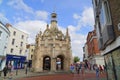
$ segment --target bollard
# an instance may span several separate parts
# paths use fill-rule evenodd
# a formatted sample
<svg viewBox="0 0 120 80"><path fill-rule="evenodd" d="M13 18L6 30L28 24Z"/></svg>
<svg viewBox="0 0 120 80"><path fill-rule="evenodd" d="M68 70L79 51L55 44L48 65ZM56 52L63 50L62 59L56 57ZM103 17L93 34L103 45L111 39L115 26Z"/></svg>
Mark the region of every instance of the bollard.
<svg viewBox="0 0 120 80"><path fill-rule="evenodd" d="M25 73L27 76L27 69L26 67Z"/></svg>
<svg viewBox="0 0 120 80"><path fill-rule="evenodd" d="M16 75L18 75L18 69L16 69Z"/></svg>
<svg viewBox="0 0 120 80"><path fill-rule="evenodd" d="M1 78L2 71L0 71L0 76Z"/></svg>

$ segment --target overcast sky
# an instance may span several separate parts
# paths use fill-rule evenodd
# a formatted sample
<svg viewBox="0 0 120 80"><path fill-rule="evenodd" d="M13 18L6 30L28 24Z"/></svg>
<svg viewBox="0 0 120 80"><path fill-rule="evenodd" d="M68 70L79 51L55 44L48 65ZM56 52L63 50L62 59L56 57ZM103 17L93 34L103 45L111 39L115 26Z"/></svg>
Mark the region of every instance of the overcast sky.
<svg viewBox="0 0 120 80"><path fill-rule="evenodd" d="M34 39L36 34L41 30L44 31L46 27L46 24L50 24L50 14L55 11L57 14L58 28L63 31L64 34L67 27L68 27L71 38L71 42L72 50L73 55L76 56L80 57L82 61L83 54L83 50L82 49L86 41L86 37L88 33L88 32L93 30L94 20L93 11L92 0L0 0L0 20L4 23L9 23L18 29L19 29L29 34L29 37L28 42L30 43L34 43L35 39Z"/></svg>

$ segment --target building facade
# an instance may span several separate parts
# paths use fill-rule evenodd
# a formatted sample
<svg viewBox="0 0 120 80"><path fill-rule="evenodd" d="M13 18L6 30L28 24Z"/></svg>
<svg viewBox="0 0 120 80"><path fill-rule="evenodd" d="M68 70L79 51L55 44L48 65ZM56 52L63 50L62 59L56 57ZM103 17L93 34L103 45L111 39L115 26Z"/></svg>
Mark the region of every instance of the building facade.
<svg viewBox="0 0 120 80"><path fill-rule="evenodd" d="M97 39L96 32L94 29L93 31L89 32L87 36L87 40L86 44L87 42L88 56L88 60L91 65L97 64L100 65L104 65L104 58L101 54L98 47L98 43Z"/></svg>
<svg viewBox="0 0 120 80"><path fill-rule="evenodd" d="M0 23L0 70L2 70L4 68L6 61L5 57L6 55L7 46L9 37L10 36L10 32L6 26L1 22Z"/></svg>
<svg viewBox="0 0 120 80"><path fill-rule="evenodd" d="M28 54L27 59L29 67L32 67L32 60L35 49L35 44L28 44L27 47Z"/></svg>
<svg viewBox="0 0 120 80"><path fill-rule="evenodd" d="M120 71L120 0L93 0L93 4L95 20L95 24L98 38L99 48L102 52L102 53L104 56L107 69L107 74L108 80L120 80L120 75L119 77Z"/></svg>
<svg viewBox="0 0 120 80"><path fill-rule="evenodd" d="M83 48L83 53L84 51L83 57L83 61L88 60L88 47L86 42Z"/></svg>
<svg viewBox="0 0 120 80"><path fill-rule="evenodd" d="M7 51L7 53L6 58L7 56L6 60L7 58L7 65L10 63L12 63L12 65L15 65L13 66L17 68L17 65L20 65L21 66L21 68L24 61L22 61L22 58L25 57L26 49L27 42L28 36L28 34L21 31L15 28L11 25L10 24L6 24L6 25L8 28L10 32L10 35L8 44L7 48L8 46Z"/></svg>
<svg viewBox="0 0 120 80"><path fill-rule="evenodd" d="M69 67L72 62L73 58L72 60L71 44L70 37L68 32L68 28L66 31L66 34L65 35L59 30L57 26L57 22L56 17L57 19L57 15L56 13L52 13L51 16L51 23L50 28L48 24L46 27L46 29L42 34L41 30L40 32L36 37L36 41L35 52L33 56L33 62L32 67L35 72L43 72L44 70L53 71L53 72L56 71L69 71Z"/></svg>

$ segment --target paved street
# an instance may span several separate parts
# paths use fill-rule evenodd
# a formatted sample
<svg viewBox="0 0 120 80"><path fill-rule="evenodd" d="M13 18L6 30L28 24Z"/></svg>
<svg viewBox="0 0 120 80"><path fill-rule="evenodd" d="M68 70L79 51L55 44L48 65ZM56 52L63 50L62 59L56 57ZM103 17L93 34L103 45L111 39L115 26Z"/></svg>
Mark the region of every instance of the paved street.
<svg viewBox="0 0 120 80"><path fill-rule="evenodd" d="M88 73L84 76L76 74L61 74L53 75L43 76L31 77L19 79L17 80L96 80L95 76L93 75L95 74ZM98 80L106 80L104 76L103 76Z"/></svg>
<svg viewBox="0 0 120 80"><path fill-rule="evenodd" d="M93 71L86 71L85 75L84 76L81 74L77 74L75 73L73 74L60 72L56 73L47 72L49 73L46 72L42 73L36 73L28 72L26 75L24 70L19 70L18 73L18 75L16 75L16 71L13 72L13 74L12 79L8 78L8 77L5 79L3 79L3 75L2 73L2 77L0 77L0 80L97 80L95 76L95 72ZM105 73L103 74L101 74L99 80L106 80L106 76Z"/></svg>

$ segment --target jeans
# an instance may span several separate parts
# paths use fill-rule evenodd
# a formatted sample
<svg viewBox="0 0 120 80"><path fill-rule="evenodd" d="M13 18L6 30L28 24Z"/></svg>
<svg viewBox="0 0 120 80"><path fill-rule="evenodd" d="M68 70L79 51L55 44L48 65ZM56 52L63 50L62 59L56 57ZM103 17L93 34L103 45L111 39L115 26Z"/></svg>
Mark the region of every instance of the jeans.
<svg viewBox="0 0 120 80"><path fill-rule="evenodd" d="M96 71L96 77L98 80L99 76L99 71Z"/></svg>

